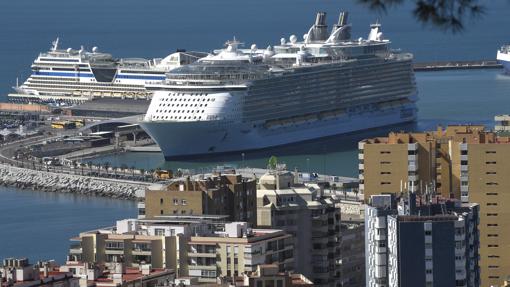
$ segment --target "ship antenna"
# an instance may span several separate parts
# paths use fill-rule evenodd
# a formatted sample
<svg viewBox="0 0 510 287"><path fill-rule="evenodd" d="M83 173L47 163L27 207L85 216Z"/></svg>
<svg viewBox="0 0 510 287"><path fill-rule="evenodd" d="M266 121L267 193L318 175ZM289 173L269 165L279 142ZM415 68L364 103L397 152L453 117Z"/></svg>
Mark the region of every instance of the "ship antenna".
<svg viewBox="0 0 510 287"><path fill-rule="evenodd" d="M58 49L59 41L59 37L57 37L55 41L52 42L52 46L51 50L54 51L56 51Z"/></svg>

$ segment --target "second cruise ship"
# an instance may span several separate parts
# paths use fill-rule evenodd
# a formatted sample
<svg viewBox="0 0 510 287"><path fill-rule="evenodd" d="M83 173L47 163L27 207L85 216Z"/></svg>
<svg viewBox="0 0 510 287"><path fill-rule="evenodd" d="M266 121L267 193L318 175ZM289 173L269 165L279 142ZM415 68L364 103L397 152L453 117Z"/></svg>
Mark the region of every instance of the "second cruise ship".
<svg viewBox="0 0 510 287"><path fill-rule="evenodd" d="M378 127L414 121L417 113L416 102L417 92L412 64L412 54L391 50L389 40L384 39L380 24L373 24L367 39L351 39L351 27L347 22L347 13L341 13L338 21L328 33L324 12L317 14L315 23L303 37L301 42L293 34L288 39L282 38L279 45L260 49L253 45L248 49L241 49L239 41L229 41L224 49L219 50L193 63L171 70L163 82L147 85L154 93L150 106L141 124L159 145L166 159L264 148Z"/></svg>
<svg viewBox="0 0 510 287"><path fill-rule="evenodd" d="M172 69L193 62L208 54L204 53L177 51L162 59L160 58L150 60L138 58L114 59L111 54L99 52L97 47L92 48L92 51L87 51L82 47L78 50L70 48L66 49L59 49L59 39L57 38L48 52L42 53L35 59L31 67L32 73L22 85L14 87L16 93L8 95L11 100L46 101L57 101L80 102L97 98L107 97L120 98L150 98L152 94L144 88L147 81L160 81L165 79L165 74Z"/></svg>

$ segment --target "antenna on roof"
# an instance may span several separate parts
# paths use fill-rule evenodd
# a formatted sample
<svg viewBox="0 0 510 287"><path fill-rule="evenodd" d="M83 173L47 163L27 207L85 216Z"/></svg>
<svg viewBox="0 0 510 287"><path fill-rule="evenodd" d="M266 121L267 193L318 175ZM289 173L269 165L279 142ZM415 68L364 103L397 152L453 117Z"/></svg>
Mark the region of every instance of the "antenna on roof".
<svg viewBox="0 0 510 287"><path fill-rule="evenodd" d="M59 41L59 37L57 37L56 40L55 39L52 43L51 51L56 51L58 49Z"/></svg>

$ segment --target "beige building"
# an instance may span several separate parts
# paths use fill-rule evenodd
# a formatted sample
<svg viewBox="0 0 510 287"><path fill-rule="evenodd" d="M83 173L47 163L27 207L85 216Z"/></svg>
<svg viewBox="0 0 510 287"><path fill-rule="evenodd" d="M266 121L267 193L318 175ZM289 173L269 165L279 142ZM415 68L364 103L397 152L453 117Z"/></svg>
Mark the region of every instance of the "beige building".
<svg viewBox="0 0 510 287"><path fill-rule="evenodd" d="M238 278L234 285L237 287L309 287L314 286L312 282L304 276L300 274L296 274L287 272L280 272L278 266L273 264L267 265L259 265L256 271L254 272L243 274L243 276Z"/></svg>
<svg viewBox="0 0 510 287"><path fill-rule="evenodd" d="M202 176L182 178L173 180L167 185L159 185L151 187L146 191L145 198L145 203L139 206L139 213L142 218L152 218L164 215L200 215L204 214L221 215L228 215L230 221L242 221L250 223L252 227L256 227L256 183L255 179L244 178L238 174L214 174L203 177Z"/></svg>
<svg viewBox="0 0 510 287"><path fill-rule="evenodd" d="M294 269L294 244L292 236L280 230L266 229L252 229L248 228L246 223L233 222L225 225L225 231L215 234L218 236L193 236L188 243L189 272L189 276L200 277L202 282L216 282L216 277L223 277L234 278L246 273L254 272L259 264L275 264L280 272L291 271Z"/></svg>
<svg viewBox="0 0 510 287"><path fill-rule="evenodd" d="M364 140L359 143L360 190L366 199L374 194L387 193L399 193L403 191L413 190L422 194L428 190L446 197L453 197L469 203L480 203L480 260L481 282L483 286L498 285L508 276L510 268L510 207L506 204L510 201L510 138L504 135L488 131L482 126L449 126L445 129L439 128L435 131L421 133L390 133L387 137Z"/></svg>
<svg viewBox="0 0 510 287"><path fill-rule="evenodd" d="M89 262L104 266L108 269L113 270L120 268L131 268L149 265L153 268L174 269L178 277L193 277L198 278L199 282L216 282L216 277L232 277L256 270L258 264L277 264L281 271L293 271L293 238L282 230L266 229L251 229L246 222L222 223L226 216L168 216L155 219L128 219L118 221L115 227L107 228L81 233L79 237L71 239L76 243L71 245L68 258L68 262Z"/></svg>
<svg viewBox="0 0 510 287"><path fill-rule="evenodd" d="M295 240L295 271L302 274L311 280L315 286L339 286L341 273L340 258L341 241L340 234L340 208L336 207L333 200L322 195L322 190L295 183L293 173L282 171L271 171L260 178L257 193L257 218L258 226L262 227L282 229L294 236Z"/></svg>

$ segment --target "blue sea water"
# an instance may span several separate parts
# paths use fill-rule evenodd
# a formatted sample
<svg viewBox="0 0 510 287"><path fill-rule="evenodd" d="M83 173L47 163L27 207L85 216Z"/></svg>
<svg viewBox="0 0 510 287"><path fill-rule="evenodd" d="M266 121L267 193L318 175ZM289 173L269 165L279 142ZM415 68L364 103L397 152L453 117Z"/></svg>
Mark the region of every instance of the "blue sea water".
<svg viewBox="0 0 510 287"><path fill-rule="evenodd" d="M13 1L0 1L0 101L10 91L17 77L23 80L30 74L30 65L39 52L46 51L57 36L61 38L62 47L98 46L101 51L112 53L115 57L163 57L179 48L208 51L219 47L234 36L249 45L256 43L260 48L279 42L279 38L294 34L301 37L312 23L316 11L327 11L330 24L335 21L340 10L349 10L354 38L367 35L370 23L380 20L385 36L393 41L393 46L414 53L417 61L494 59L497 47L510 41L510 2L483 0L487 7L486 15L474 22L468 21L465 32L458 34L445 33L416 23L412 15L412 8L409 4L389 10L387 14L371 12L353 0L266 0L250 1L228 0L72 0L17 0ZM68 247L68 239L82 231L113 224L115 219L136 216L135 205L131 202L57 194L50 194L0 187L0 258L8 256L27 256L34 260L52 258L63 261ZM420 73L416 75L420 95L418 124L400 128L419 129L434 128L436 124L467 122L491 124L494 114L509 113L510 78L501 75L501 70L459 71ZM149 169L158 166L175 169L179 167L198 170L222 164L246 165L263 167L269 155L275 154L291 168L344 175L356 176L356 142L363 137L384 134L387 130L377 130L365 133L261 152L246 152L243 161L240 154L189 162L165 162L160 154L122 154L98 158L98 162L108 161L115 165L127 164Z"/></svg>

